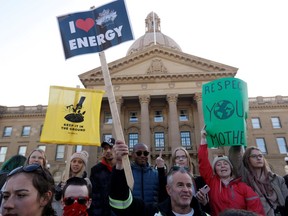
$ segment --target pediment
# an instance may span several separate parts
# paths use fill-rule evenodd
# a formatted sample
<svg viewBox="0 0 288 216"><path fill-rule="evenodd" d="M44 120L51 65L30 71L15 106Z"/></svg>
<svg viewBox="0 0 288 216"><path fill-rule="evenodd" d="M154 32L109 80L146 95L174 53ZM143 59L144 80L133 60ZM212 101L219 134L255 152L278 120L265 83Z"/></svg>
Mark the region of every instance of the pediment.
<svg viewBox="0 0 288 216"><path fill-rule="evenodd" d="M210 80L222 77L234 77L236 74L238 69L233 67L209 60L167 48L156 45L144 50L124 57L108 64L110 74L112 82L134 81L141 80L142 83L145 79L150 82L152 78L154 81L166 79L186 79L197 79ZM98 67L78 76L85 87L96 85L103 84L102 67Z"/></svg>

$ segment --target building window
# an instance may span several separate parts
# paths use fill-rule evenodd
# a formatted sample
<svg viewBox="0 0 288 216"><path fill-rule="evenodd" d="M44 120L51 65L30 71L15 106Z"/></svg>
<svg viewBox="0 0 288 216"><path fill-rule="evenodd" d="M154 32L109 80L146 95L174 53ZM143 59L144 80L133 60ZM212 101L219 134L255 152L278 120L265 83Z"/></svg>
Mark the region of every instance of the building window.
<svg viewBox="0 0 288 216"><path fill-rule="evenodd" d="M21 137L22 136L26 137L30 135L30 133L31 127L29 126L23 126L22 131Z"/></svg>
<svg viewBox="0 0 288 216"><path fill-rule="evenodd" d="M130 112L130 117L129 121L133 123L138 122L137 112Z"/></svg>
<svg viewBox="0 0 288 216"><path fill-rule="evenodd" d="M65 149L65 145L57 145L56 152L56 160L63 160L64 158Z"/></svg>
<svg viewBox="0 0 288 216"><path fill-rule="evenodd" d="M286 154L287 152L287 145L286 141L284 137L280 137L276 138L276 139L278 146L280 154Z"/></svg>
<svg viewBox="0 0 288 216"><path fill-rule="evenodd" d="M81 145L76 145L75 148L75 152L81 152L83 148L83 146Z"/></svg>
<svg viewBox="0 0 288 216"><path fill-rule="evenodd" d="M107 124L112 124L112 116L110 112L104 112L104 123Z"/></svg>
<svg viewBox="0 0 288 216"><path fill-rule="evenodd" d="M263 138L256 138L256 144L259 149L260 149L263 154L267 154L266 144L265 143L265 139Z"/></svg>
<svg viewBox="0 0 288 216"><path fill-rule="evenodd" d="M0 162L4 162L5 160L7 151L7 147L0 147Z"/></svg>
<svg viewBox="0 0 288 216"><path fill-rule="evenodd" d="M139 137L138 133L129 133L128 137L129 149L133 149L134 145L136 145L138 143Z"/></svg>
<svg viewBox="0 0 288 216"><path fill-rule="evenodd" d="M252 118L251 120L253 129L257 129L261 128L261 123L259 118L258 117L256 118Z"/></svg>
<svg viewBox="0 0 288 216"><path fill-rule="evenodd" d="M154 114L154 122L163 122L163 116L162 111L155 111Z"/></svg>
<svg viewBox="0 0 288 216"><path fill-rule="evenodd" d="M28 146L19 146L18 153L20 155L26 156L24 155L26 155L27 147Z"/></svg>
<svg viewBox="0 0 288 216"><path fill-rule="evenodd" d="M3 137L11 137L12 133L12 127L10 126L6 126L4 129L3 133Z"/></svg>
<svg viewBox="0 0 288 216"><path fill-rule="evenodd" d="M181 142L181 146L188 148L191 148L191 141L190 132L188 131L182 131L181 133L180 131Z"/></svg>
<svg viewBox="0 0 288 216"><path fill-rule="evenodd" d="M45 153L46 150L46 146L44 145L38 145L38 147L36 148L43 150Z"/></svg>
<svg viewBox="0 0 288 216"><path fill-rule="evenodd" d="M188 111L186 110L180 110L179 121L188 121L189 120L188 115Z"/></svg>
<svg viewBox="0 0 288 216"><path fill-rule="evenodd" d="M279 117L271 117L272 126L274 129L281 128L281 124L280 119Z"/></svg>
<svg viewBox="0 0 288 216"><path fill-rule="evenodd" d="M164 149L165 145L164 132L155 132L154 137L154 139L156 150Z"/></svg>

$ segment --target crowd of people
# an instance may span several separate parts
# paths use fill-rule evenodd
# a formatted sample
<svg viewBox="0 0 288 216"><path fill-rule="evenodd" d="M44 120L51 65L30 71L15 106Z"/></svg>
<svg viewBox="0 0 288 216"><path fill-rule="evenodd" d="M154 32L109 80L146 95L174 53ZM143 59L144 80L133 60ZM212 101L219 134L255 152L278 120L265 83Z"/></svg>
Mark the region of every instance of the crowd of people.
<svg viewBox="0 0 288 216"><path fill-rule="evenodd" d="M47 166L47 159L44 151L40 149L34 149L27 157L16 155L7 160L2 166L0 172L1 194L1 202L0 215L35 216L128 216L132 215L147 216L200 216L204 215L221 216L237 215L288 216L288 189L283 177L272 172L262 152L257 147L249 147L245 149L241 146L230 146L228 155L220 155L215 157L211 164L208 155L208 148L206 138L206 131L202 129L200 144L198 148L198 158L200 175L194 175L195 169L192 164L192 160L187 150L182 147L175 148L172 153L171 162L171 167L167 168L163 159L161 150L155 161L155 167L149 163L149 147L143 143L135 144L131 153L124 141L111 138L101 143L102 153L100 161L91 168L90 176L87 176L87 166L89 155L87 151L75 152L71 156L68 176L64 172L62 180L57 186ZM128 188L122 160L125 155L131 155L131 169L134 181L134 188Z"/></svg>

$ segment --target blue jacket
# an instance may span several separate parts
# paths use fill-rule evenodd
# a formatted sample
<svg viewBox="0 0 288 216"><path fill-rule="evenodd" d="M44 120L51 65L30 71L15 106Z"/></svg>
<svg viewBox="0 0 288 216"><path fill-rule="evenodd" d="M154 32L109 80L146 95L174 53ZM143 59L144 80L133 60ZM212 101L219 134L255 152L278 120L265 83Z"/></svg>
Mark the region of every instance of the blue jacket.
<svg viewBox="0 0 288 216"><path fill-rule="evenodd" d="M132 171L134 179L134 187L132 193L135 198L139 198L143 200L146 204L158 203L159 179L158 181L158 171L152 167L147 163L145 167L142 167L136 164L137 163L132 163L131 166Z"/></svg>

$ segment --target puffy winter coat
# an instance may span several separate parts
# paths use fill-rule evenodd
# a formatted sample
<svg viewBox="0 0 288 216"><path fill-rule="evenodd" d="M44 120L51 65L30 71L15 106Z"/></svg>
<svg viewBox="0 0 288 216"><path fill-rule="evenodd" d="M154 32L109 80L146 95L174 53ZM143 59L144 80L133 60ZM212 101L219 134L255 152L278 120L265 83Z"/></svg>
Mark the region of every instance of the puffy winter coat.
<svg viewBox="0 0 288 216"><path fill-rule="evenodd" d="M131 169L133 174L134 182L134 187L132 193L135 198L139 198L143 200L146 204L153 203L158 203L159 182L158 177L158 171L152 167L147 163L145 167L142 167L136 164L137 163L132 163L131 165Z"/></svg>
<svg viewBox="0 0 288 216"><path fill-rule="evenodd" d="M199 167L200 175L204 178L205 182L209 185L210 189L209 196L210 200L209 202L212 210L211 215L217 215L226 209L243 209L247 210L252 211L261 215L265 215L263 207L258 194L253 191L251 187L250 187L239 178L230 181L228 185L223 184L219 177L214 173L208 158L208 152L207 145L200 145L198 154L199 162Z"/></svg>

